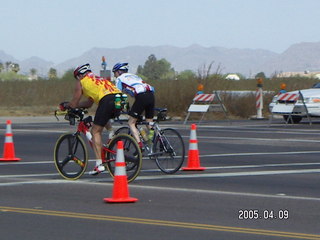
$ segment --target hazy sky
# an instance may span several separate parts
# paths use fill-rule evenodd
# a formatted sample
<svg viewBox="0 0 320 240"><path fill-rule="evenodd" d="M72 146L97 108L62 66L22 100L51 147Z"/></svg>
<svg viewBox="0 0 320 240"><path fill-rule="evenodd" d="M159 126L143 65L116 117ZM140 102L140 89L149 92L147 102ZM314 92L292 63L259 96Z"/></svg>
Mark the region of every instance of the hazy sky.
<svg viewBox="0 0 320 240"><path fill-rule="evenodd" d="M148 0L51 0L0 0L0 49L20 60L35 56L57 63L78 56L94 47L119 48L135 45L146 46L170 45L180 47L186 47L193 44L197 44L207 47L213 47L265 49L280 53L284 51L292 44L303 42L315 42L320 41L320 0L162 0L158 1Z"/></svg>

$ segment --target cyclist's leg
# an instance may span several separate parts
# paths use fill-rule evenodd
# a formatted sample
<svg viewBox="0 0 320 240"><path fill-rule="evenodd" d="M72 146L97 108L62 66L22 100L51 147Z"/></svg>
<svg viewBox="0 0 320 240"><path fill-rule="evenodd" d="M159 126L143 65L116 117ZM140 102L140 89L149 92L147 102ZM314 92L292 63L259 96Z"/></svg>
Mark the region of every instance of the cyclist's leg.
<svg viewBox="0 0 320 240"><path fill-rule="evenodd" d="M99 126L100 125L93 124L91 131L92 137L93 148L96 158L96 166L100 165L102 162L101 156L102 142L102 135L103 127Z"/></svg>
<svg viewBox="0 0 320 240"><path fill-rule="evenodd" d="M139 135L139 132L137 128L136 127L137 118L135 118L131 116L129 116L128 123L131 133L135 139L139 144L140 146L141 142Z"/></svg>
<svg viewBox="0 0 320 240"><path fill-rule="evenodd" d="M153 92L149 92L144 96L145 98L145 117L147 122L153 122L154 115L155 99L154 94ZM148 125L149 133L148 138L152 141L154 134L154 130L152 125Z"/></svg>
<svg viewBox="0 0 320 240"><path fill-rule="evenodd" d="M90 172L90 174L94 175L99 173L103 171L105 171L105 169L104 165L102 165L102 132L104 128L108 123L111 118L113 117L114 107L114 96L112 93L111 95L107 95L100 100L95 116L93 124L91 131L92 136L93 148L96 158L96 166L93 171Z"/></svg>
<svg viewBox="0 0 320 240"><path fill-rule="evenodd" d="M108 141L110 141L115 134L112 123L114 122L112 121L114 120L110 119L105 126L105 127L109 134L108 135Z"/></svg>
<svg viewBox="0 0 320 240"><path fill-rule="evenodd" d="M143 144L140 139L138 130L136 127L136 123L139 116L140 116L144 109L143 99L142 99L140 94L139 94L135 97L135 101L132 106L128 114L129 115L128 124L132 135L135 139L141 148L143 148Z"/></svg>

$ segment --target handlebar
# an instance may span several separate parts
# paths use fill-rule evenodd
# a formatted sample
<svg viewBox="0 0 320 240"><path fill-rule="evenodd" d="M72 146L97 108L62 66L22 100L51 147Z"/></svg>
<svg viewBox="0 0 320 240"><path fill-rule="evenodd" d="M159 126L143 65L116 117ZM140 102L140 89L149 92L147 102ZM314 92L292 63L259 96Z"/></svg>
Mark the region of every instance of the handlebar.
<svg viewBox="0 0 320 240"><path fill-rule="evenodd" d="M54 113L55 116L58 121L59 121L58 115L64 115L64 119L68 121L69 121L70 125L75 125L76 118L77 119L80 121L82 121L84 117L85 114L88 113L88 110L84 108L70 108L64 111L58 110L57 109Z"/></svg>
<svg viewBox="0 0 320 240"><path fill-rule="evenodd" d="M84 118L85 114L89 113L87 112L89 111L85 108L69 108L64 111L59 110L55 110L54 115L59 122L59 120L58 115L64 115L64 119L68 121L69 121L70 125L75 125L76 118L78 121L82 121ZM167 116L167 108L154 108L154 110L158 112L157 115L156 122L165 121ZM143 122L143 117L141 116L139 116L137 122L139 123ZM126 112L121 112L124 113Z"/></svg>

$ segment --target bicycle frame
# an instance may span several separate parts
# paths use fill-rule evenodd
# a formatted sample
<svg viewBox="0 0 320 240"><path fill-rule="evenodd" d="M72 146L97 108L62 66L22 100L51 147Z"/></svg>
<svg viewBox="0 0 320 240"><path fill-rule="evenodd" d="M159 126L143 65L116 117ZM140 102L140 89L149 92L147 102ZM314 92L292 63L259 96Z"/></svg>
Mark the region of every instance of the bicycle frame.
<svg viewBox="0 0 320 240"><path fill-rule="evenodd" d="M89 143L92 149L93 146L92 135L89 128L86 124L86 119L90 118L90 116L84 119L79 121L77 128L77 130L75 134L79 134L81 133L86 136L86 138ZM107 162L109 160L105 160L106 158L106 152L111 152L109 153L115 154L116 152L111 150L104 144L102 145L101 158L103 163ZM91 127L91 122L92 121L88 122L90 125Z"/></svg>
<svg viewBox="0 0 320 240"><path fill-rule="evenodd" d="M166 116L167 115L162 115L168 110L165 108L155 108L156 111L159 111L157 115L157 119L155 121L151 122L143 121L141 116L140 115L136 123L136 128L138 129L139 135L140 140L143 142L144 146L148 153L149 158L150 157L160 155L163 153L153 153L153 149L152 146L153 145L156 138L156 136L160 136L159 138L161 142L164 146L164 148L166 151L168 150L164 143L163 136L161 132L161 129L158 123L162 120L164 120ZM154 133L153 139L151 141L152 145L150 145L149 146L149 141L145 141L141 134L140 129L137 127L142 125L149 126L153 128L155 132ZM123 114L128 114L127 112L123 112ZM168 142L168 139L165 140Z"/></svg>
<svg viewBox="0 0 320 240"><path fill-rule="evenodd" d="M157 119L152 122L144 121L141 115L137 120L136 124L139 134L140 141L143 143L145 155L146 156L155 161L157 165L161 171L167 174L172 174L178 171L182 165L184 160L185 153L185 149L184 145L183 140L179 132L174 129L170 128L161 128L159 124L160 120L165 120L166 114L167 109L154 109L160 112L157 115ZM154 134L152 139L145 139L143 136L147 133L143 133L141 128L138 126L144 126L144 125L148 128L153 128ZM116 135L122 133L126 134L130 134L130 127L126 126L118 129L115 133Z"/></svg>
<svg viewBox="0 0 320 240"><path fill-rule="evenodd" d="M60 136L56 143L54 150L54 159L55 165L59 173L65 178L75 180L82 176L84 173L88 164L88 152L84 138L80 136L83 134L92 148L94 144L90 130L92 123L92 117L90 116L84 118L84 114L87 113L85 109L69 109L66 111L55 111L55 115L58 119L57 115L65 115L65 120L69 121L71 126L77 124L76 131L73 133L65 133ZM104 164L111 176L114 177L116 167L115 163L116 161L118 148L117 147L117 143L121 140L124 144L124 157L126 164L126 169L128 181L129 182L133 181L139 174L142 164L142 155L138 145L132 136L125 134L114 136L107 144L102 144L101 155L102 164ZM76 165L71 164L75 161Z"/></svg>
<svg viewBox="0 0 320 240"><path fill-rule="evenodd" d="M90 146L93 148L92 133L91 135L90 128L92 124L92 118L93 117L89 116L85 118L82 118L82 116L78 122L77 129L74 135L80 135L81 132L86 138ZM103 163L107 162L106 157L106 153L108 152L114 154L117 152L110 150L104 143L102 146L101 154L101 158ZM56 111L55 114L56 118L59 120L57 117L58 111ZM73 122L73 126L74 124L76 122ZM111 160L109 161L113 161L115 160ZM63 114L65 113L63 112L62 112Z"/></svg>
<svg viewBox="0 0 320 240"><path fill-rule="evenodd" d="M167 151L168 149L167 145L165 144L164 143L164 142L168 143L169 142L168 139L165 139L167 141L164 141L165 136L161 133L161 128L158 124L157 122L151 122L143 121L137 123L136 126L143 125L150 126L154 128L154 135L152 141L151 139L151 143L153 144L149 145L149 141L145 141L142 136L139 128L137 128L139 132L139 136L141 140L142 141L143 141L145 147L148 152L148 156L151 157L159 155L162 155L162 153L160 152L153 153L153 149L152 147L157 136L159 136L159 140L160 140L162 145L163 145L164 150ZM174 156L176 156L176 154L174 151ZM171 148L173 147L171 146L170 146Z"/></svg>

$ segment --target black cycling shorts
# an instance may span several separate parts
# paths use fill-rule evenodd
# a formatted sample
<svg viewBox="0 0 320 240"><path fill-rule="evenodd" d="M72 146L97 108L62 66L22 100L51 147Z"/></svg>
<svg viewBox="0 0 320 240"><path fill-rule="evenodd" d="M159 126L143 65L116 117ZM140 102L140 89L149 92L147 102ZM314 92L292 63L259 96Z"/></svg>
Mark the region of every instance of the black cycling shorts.
<svg viewBox="0 0 320 240"><path fill-rule="evenodd" d="M93 121L95 125L98 125L104 127L111 118L112 120L115 116L115 113L116 111L114 102L115 98L115 94L110 94L105 96L100 100L95 114L94 121Z"/></svg>
<svg viewBox="0 0 320 240"><path fill-rule="evenodd" d="M131 108L129 112L129 115L135 118L137 118L141 115L144 110L145 112L145 118L150 119L152 119L154 116L154 112L155 100L154 93L150 91L143 93L141 93L135 96L135 101Z"/></svg>

